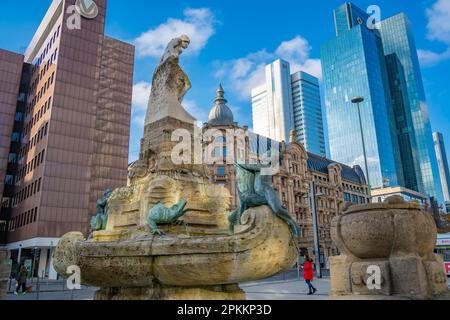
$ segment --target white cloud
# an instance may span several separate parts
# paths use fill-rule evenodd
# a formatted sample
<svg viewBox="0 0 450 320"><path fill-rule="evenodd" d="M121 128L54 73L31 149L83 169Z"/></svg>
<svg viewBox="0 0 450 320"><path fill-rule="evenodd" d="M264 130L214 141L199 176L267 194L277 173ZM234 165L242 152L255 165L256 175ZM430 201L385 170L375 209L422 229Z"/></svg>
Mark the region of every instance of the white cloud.
<svg viewBox="0 0 450 320"><path fill-rule="evenodd" d="M422 66L425 67L432 66L437 64L450 58L450 48L445 51L441 53L437 53L432 51L419 49L418 52L419 59Z"/></svg>
<svg viewBox="0 0 450 320"><path fill-rule="evenodd" d="M138 110L143 111L141 110L145 111L147 108L149 98L151 89L151 83L150 83L143 81L133 85L132 101L133 109L133 110L138 111Z"/></svg>
<svg viewBox="0 0 450 320"><path fill-rule="evenodd" d="M290 40L282 42L274 52L269 52L265 49L259 51L237 59L218 63L216 73L216 77L224 80L225 84L238 94L239 97L244 100L250 97L252 89L265 83L265 66L270 63L279 58L283 59L291 63L291 72L296 72L301 70L309 73L321 79L322 72L320 60L310 58L311 51L311 47L306 39L300 36L297 36Z"/></svg>
<svg viewBox="0 0 450 320"><path fill-rule="evenodd" d="M431 8L427 9L426 13L428 17L428 38L431 40L436 40L450 45L450 1L446 0L438 0Z"/></svg>
<svg viewBox="0 0 450 320"><path fill-rule="evenodd" d="M198 105L195 100L185 99L182 104L186 111L190 113L193 117L197 119L198 122L200 122L200 126L205 122L207 122L209 116L208 111L198 106Z"/></svg>
<svg viewBox="0 0 450 320"><path fill-rule="evenodd" d="M209 39L215 32L215 19L214 15L209 9L205 8L195 9L189 8L184 10L184 19L178 19L170 18L164 23L153 29L146 31L133 41L136 46L138 56L143 57L153 57L158 58L161 56L170 40L183 34L187 34L191 39L190 49L186 51L186 54L195 54L202 50L206 45Z"/></svg>
<svg viewBox="0 0 450 320"><path fill-rule="evenodd" d="M427 26L428 32L427 36L429 40L440 42L447 45L448 49L440 53L427 50L419 49L418 52L419 58L422 66L431 66L450 58L450 1L446 0L437 0L432 7L426 10L426 14L428 18L428 22Z"/></svg>

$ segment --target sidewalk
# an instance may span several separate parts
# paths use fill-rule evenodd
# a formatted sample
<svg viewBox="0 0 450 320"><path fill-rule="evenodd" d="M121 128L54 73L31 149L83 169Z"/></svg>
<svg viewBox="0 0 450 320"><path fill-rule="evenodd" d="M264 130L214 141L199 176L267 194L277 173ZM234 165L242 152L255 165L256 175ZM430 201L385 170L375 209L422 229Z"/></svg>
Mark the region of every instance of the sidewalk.
<svg viewBox="0 0 450 320"><path fill-rule="evenodd" d="M316 279L313 284L318 290L315 295L307 295L308 291L308 288L304 280L272 281L256 282L243 284L241 287L247 294L248 300L329 300L330 282L330 278Z"/></svg>

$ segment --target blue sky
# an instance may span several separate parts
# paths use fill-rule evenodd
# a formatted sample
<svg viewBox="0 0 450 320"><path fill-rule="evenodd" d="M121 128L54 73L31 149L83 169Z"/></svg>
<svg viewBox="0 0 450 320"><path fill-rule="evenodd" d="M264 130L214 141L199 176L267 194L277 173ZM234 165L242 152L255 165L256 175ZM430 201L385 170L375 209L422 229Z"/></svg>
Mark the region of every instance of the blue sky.
<svg viewBox="0 0 450 320"><path fill-rule="evenodd" d="M193 38L191 47L180 61L193 82L193 88L186 98L185 107L201 121L205 121L214 99L218 82L222 81L231 107L238 122L252 127L249 88L261 82L261 67L279 57L286 59L297 68L320 75L320 46L334 35L332 10L344 0L284 0L272 1L202 0L188 1L108 0L106 34L136 44L137 50L135 67L132 126L130 142L130 160L136 159L139 149L139 143L143 130L142 126L149 86L154 69L165 44L170 37L186 32ZM420 51L423 75L433 129L444 133L448 152L450 152L450 88L449 84L450 64L450 0L355 0L354 3L362 8L375 4L381 8L382 19L403 11L413 23L417 46ZM4 0L0 14L0 48L23 53L52 0Z"/></svg>

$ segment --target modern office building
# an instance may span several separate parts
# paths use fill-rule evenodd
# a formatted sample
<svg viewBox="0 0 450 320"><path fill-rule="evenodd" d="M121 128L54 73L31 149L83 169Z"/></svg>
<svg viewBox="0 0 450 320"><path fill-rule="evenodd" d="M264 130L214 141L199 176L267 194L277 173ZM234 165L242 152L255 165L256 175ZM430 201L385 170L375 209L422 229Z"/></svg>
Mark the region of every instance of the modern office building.
<svg viewBox="0 0 450 320"><path fill-rule="evenodd" d="M252 90L253 122L255 132L266 136L278 141L287 141L290 133L294 126L293 117L290 64L287 62L280 59L265 67L265 85L259 87Z"/></svg>
<svg viewBox="0 0 450 320"><path fill-rule="evenodd" d="M307 73L301 71L293 74L292 73L291 80L292 99L294 116L294 130L298 141L303 144L308 152L316 153L321 156L326 156L326 151L324 130L322 108L320 93L319 79Z"/></svg>
<svg viewBox="0 0 450 320"><path fill-rule="evenodd" d="M403 13L381 22L377 28L369 28L366 23L369 17L365 12L348 1L334 10L336 37L322 46L322 65L331 158L347 164L358 164L364 167L364 161L367 160L371 186L375 189L402 186L443 202L441 188L436 185L437 169L436 161L430 151L433 147L430 125L417 55L410 25ZM352 104L352 99L358 96L365 99L358 105ZM364 143L367 150L364 155ZM362 128L357 124L362 121Z"/></svg>
<svg viewBox="0 0 450 320"><path fill-rule="evenodd" d="M347 2L334 10L335 27L337 36L322 46L321 53L326 112L327 116L330 151L331 159L350 165L359 165L365 169L365 159L368 164L368 172L364 172L370 179L372 188L394 185L398 185L398 176L396 164L396 146L393 146L392 137L394 127L393 120L390 115L393 111L390 102L390 97L386 95L387 77L384 57L380 35L374 30L368 29L365 22L368 18L367 14L352 4ZM362 96L365 100L359 105L360 113L357 105L352 103L352 99L357 96ZM363 129L358 126L361 120ZM364 143L366 148L366 154L364 154Z"/></svg>
<svg viewBox="0 0 450 320"><path fill-rule="evenodd" d="M400 196L406 201L417 201L421 206L425 208L430 206L430 199L424 195L416 191L408 189L404 187L396 186L398 187L392 187L376 189L372 189L372 203L382 203L388 198L392 196Z"/></svg>
<svg viewBox="0 0 450 320"><path fill-rule="evenodd" d="M301 71L291 75L289 63L280 59L266 66L265 84L252 90L252 103L254 132L277 141L288 141L289 139L291 130L294 130L298 139L305 147L310 152L325 156L326 152L319 82L317 78L311 75Z"/></svg>
<svg viewBox="0 0 450 320"><path fill-rule="evenodd" d="M338 163L316 154L306 151L304 146L292 134L287 141L281 143L249 131L247 126L242 127L235 122L231 111L226 105L222 88L220 87L208 121L203 128L204 133L210 130L221 132L222 136L203 145L205 155L211 151L224 159L219 163L209 164L208 169L214 183L225 186L231 192L231 210L236 209L238 198L236 187L236 175L234 162L225 162L226 158L231 155L240 162L255 163L259 159L264 158L271 148L279 149L280 161L279 171L273 176L273 184L282 202L299 226L301 230L301 236L297 241L302 254L308 251L312 255L314 239L313 234L312 209L308 196L311 181L315 183L316 188L321 258L322 266L326 269L328 258L338 253L337 248L332 241L330 232L332 219L341 214L345 203L363 204L369 202L369 189L362 170L359 166L351 167ZM226 132L231 129L236 133L231 141ZM210 143L215 143L212 149Z"/></svg>
<svg viewBox="0 0 450 320"><path fill-rule="evenodd" d="M439 177L439 171L434 148L431 125L429 118L428 108L415 41L412 26L410 22L404 13L401 13L382 21L380 31L385 55L391 55L395 54L403 68L406 85L406 93L409 103L409 112L412 116L413 132L417 147L417 154L413 152L413 158L419 158L415 160L419 165L416 171L421 176L418 182L419 186L418 191L433 197L438 200L439 203L443 203L443 197L441 184Z"/></svg>
<svg viewBox="0 0 450 320"><path fill-rule="evenodd" d="M22 95L21 102L18 101L22 76L23 62L24 56L6 51L0 49L0 180L0 194L8 198L14 197L14 183L15 165L20 142L20 137L19 128L23 119L22 113L25 108L25 103ZM7 209L0 208L0 244L6 243L6 232L8 225L8 216ZM16 108L22 112L16 114ZM2 202L2 207L7 205ZM16 152L9 152L14 149Z"/></svg>
<svg viewBox="0 0 450 320"><path fill-rule="evenodd" d="M0 66L6 66L10 73L1 80L10 82L1 93L0 99L9 102L0 109L9 117L0 117L6 126L4 131L2 126L2 149L9 157L2 202L1 220L7 222L2 235L13 261L13 271L19 262L33 266L34 275L56 277L51 265L52 248L56 246L61 236L68 232L77 231L87 233L91 216L96 213L96 202L106 189L126 185L127 175L134 52L133 46L105 36L106 0L95 0L94 9L81 15L81 24L79 29L68 28L67 18L74 13L75 0L54 0L47 12L23 56L7 53L0 54ZM9 149L3 149L4 141L9 133ZM2 173L5 166L2 158Z"/></svg>
<svg viewBox="0 0 450 320"><path fill-rule="evenodd" d="M437 159L439 171L445 203L447 212L450 213L448 209L450 205L450 173L448 160L445 147L444 140L442 133L436 132L433 135L434 142Z"/></svg>

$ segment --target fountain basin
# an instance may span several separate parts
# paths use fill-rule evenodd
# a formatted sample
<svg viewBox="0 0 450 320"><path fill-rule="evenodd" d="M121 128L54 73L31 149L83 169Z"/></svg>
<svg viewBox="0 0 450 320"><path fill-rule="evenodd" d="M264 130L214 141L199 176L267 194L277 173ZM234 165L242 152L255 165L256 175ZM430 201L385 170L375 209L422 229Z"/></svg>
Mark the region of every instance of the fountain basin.
<svg viewBox="0 0 450 320"><path fill-rule="evenodd" d="M70 233L63 237L55 251L54 266L58 273L66 274L68 266L77 265L81 271L82 284L104 288L152 288L156 282L160 286L194 288L233 285L249 281L254 281L270 277L292 267L298 257L295 242L287 224L273 214L268 206L249 209L244 213L242 224L233 235L222 234L203 236L171 235L159 237L151 235L121 241L105 242L85 241L81 233Z"/></svg>

